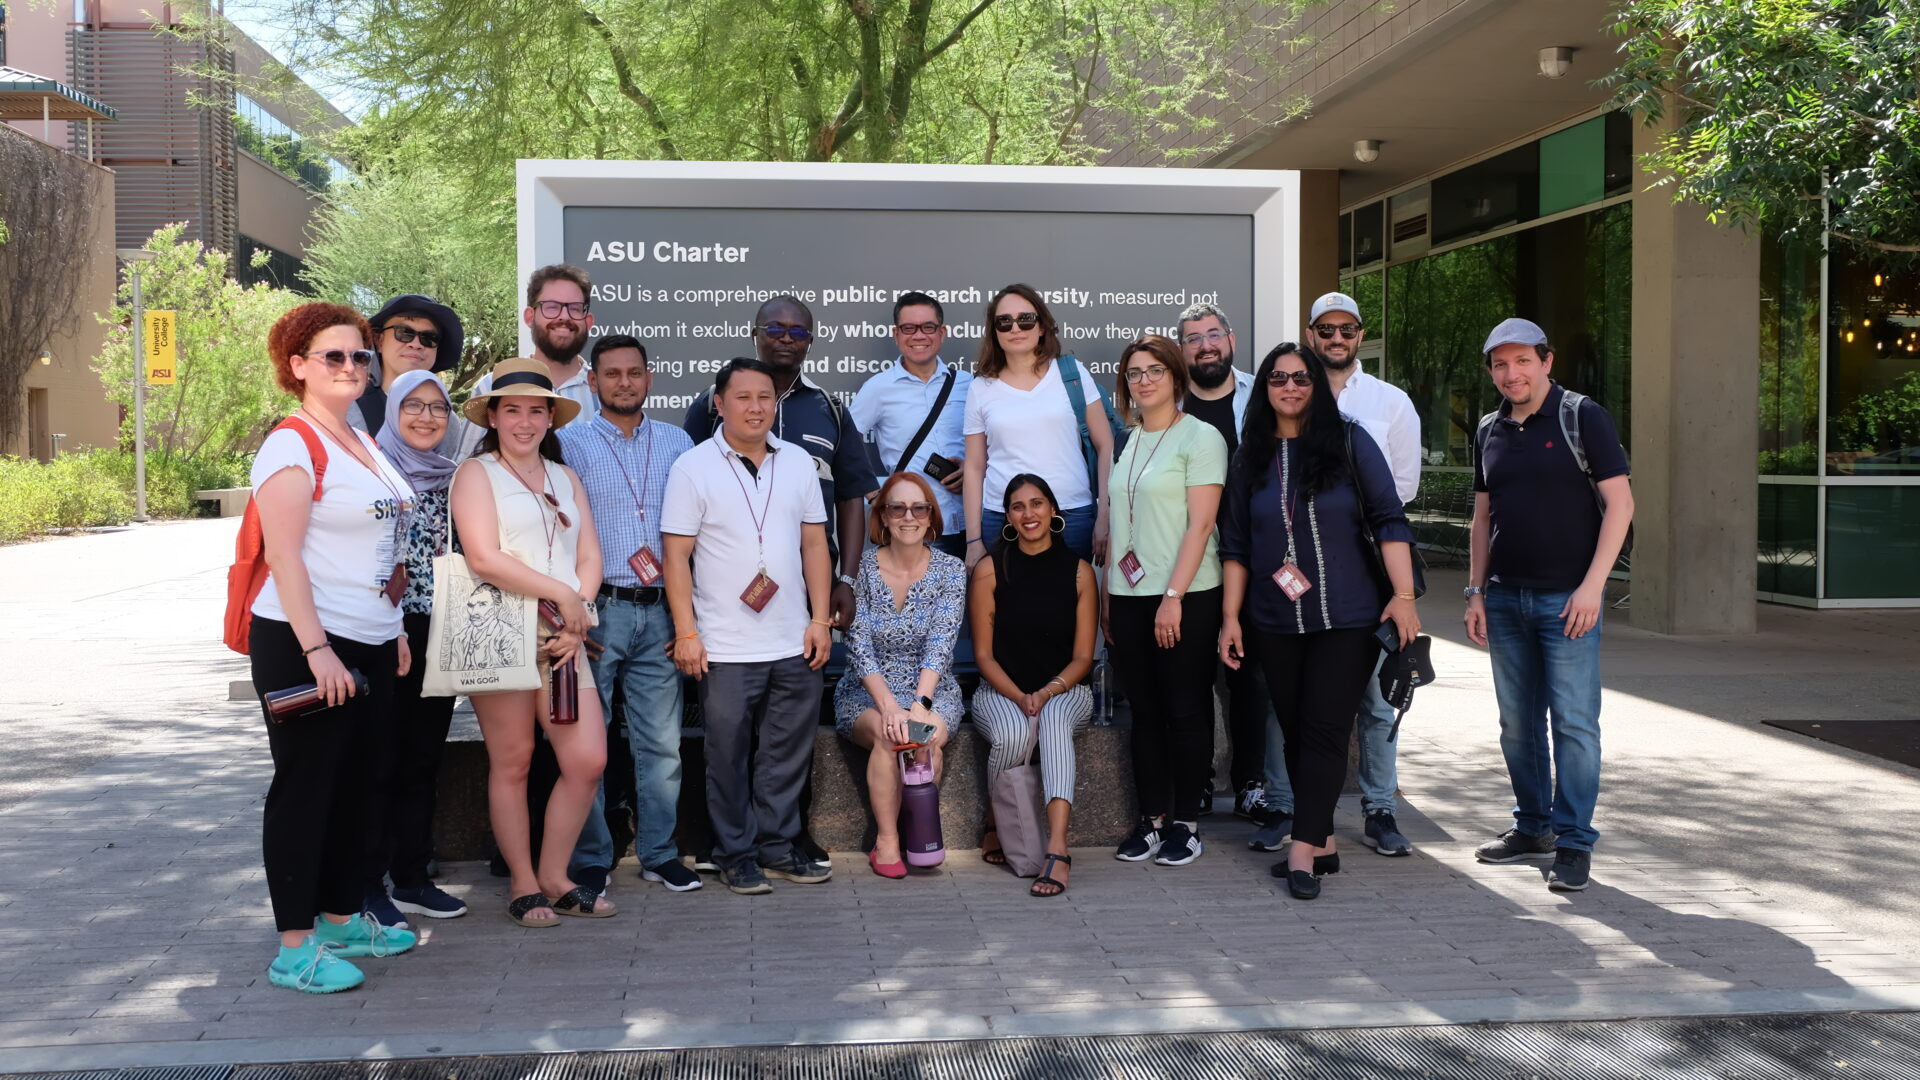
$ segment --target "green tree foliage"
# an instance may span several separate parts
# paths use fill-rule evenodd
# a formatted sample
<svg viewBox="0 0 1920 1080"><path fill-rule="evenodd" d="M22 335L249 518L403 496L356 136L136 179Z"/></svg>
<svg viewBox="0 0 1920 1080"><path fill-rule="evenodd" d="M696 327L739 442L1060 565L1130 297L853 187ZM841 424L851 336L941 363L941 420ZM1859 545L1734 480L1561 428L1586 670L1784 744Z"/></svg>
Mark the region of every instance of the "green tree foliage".
<svg viewBox="0 0 1920 1080"><path fill-rule="evenodd" d="M224 459L235 453L252 451L274 421L286 412L289 401L277 386L266 346L267 333L280 315L307 298L291 291L262 285L243 287L233 280L229 256L182 239L183 223L158 229L144 246L159 256L142 267L142 301L149 310L175 310L178 358L175 385L148 387L146 410L152 450L185 461ZM133 396L132 313L130 284L122 284L117 305L101 319L111 327L102 352L92 361L112 400L126 407L129 417L122 434L131 437Z"/></svg>
<svg viewBox="0 0 1920 1080"><path fill-rule="evenodd" d="M1920 254L1920 4L1920 0L1623 0L1614 27L1625 39L1622 65L1611 77L1622 103L1665 128L1647 163L1682 198L1700 203L1714 218L1784 236L1818 242L1827 212L1833 237L1862 249L1911 259ZM1824 183L1829 206L1819 199Z"/></svg>

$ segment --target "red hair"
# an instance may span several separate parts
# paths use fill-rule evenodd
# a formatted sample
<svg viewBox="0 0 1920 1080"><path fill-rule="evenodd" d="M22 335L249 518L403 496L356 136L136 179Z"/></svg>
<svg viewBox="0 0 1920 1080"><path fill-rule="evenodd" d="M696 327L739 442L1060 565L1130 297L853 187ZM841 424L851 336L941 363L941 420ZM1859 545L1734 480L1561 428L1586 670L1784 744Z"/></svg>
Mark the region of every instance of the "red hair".
<svg viewBox="0 0 1920 1080"><path fill-rule="evenodd" d="M897 484L910 482L918 486L930 507L926 542L931 546L943 533L943 523L940 506L930 482L918 472L900 471L893 474L887 478L873 502L868 524L868 535L874 538L875 546L887 546L892 541L891 533L886 524L884 510L888 492Z"/></svg>
<svg viewBox="0 0 1920 1080"><path fill-rule="evenodd" d="M290 362L292 356L305 353L314 338L333 326L352 326L360 332L364 348L369 348L374 335L366 319L356 309L336 303L313 302L294 307L278 319L268 333L268 351L278 385L289 394L299 398L304 392L303 381L292 374Z"/></svg>

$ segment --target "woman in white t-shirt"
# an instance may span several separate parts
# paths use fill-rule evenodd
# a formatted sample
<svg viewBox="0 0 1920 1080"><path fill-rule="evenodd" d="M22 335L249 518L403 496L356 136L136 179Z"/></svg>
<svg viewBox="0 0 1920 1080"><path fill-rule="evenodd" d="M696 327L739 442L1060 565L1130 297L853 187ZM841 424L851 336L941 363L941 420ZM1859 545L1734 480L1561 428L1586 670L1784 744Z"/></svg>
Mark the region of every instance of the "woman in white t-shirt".
<svg viewBox="0 0 1920 1080"><path fill-rule="evenodd" d="M555 393L546 361L515 359L496 366L486 393L474 394L463 408L468 421L487 429L473 456L455 472L450 506L469 569L492 588L556 604L564 625L556 634L542 633L541 666L546 687L554 668L572 661L578 677L577 722L556 722L549 714L547 689L472 694L489 759L489 807L493 836L511 877L509 919L526 927L552 927L561 915L603 919L617 913L603 893L576 883L568 876L568 863L599 789L606 759L606 725L582 643L593 622L592 601L602 581L602 556L585 493L575 472L564 465L555 429L575 418L581 406ZM539 866L532 863L526 789L537 723L554 750L561 773L547 802Z"/></svg>
<svg viewBox="0 0 1920 1080"><path fill-rule="evenodd" d="M253 686L262 696L274 774L264 805L263 844L267 882L282 946L268 971L272 985L318 994L350 989L365 979L348 957L392 955L412 948L416 935L361 915L368 779L384 744L396 677L411 667L400 607L404 527L415 492L368 437L350 427L345 416L365 387L372 356L368 324L353 308L314 302L295 307L269 330L268 348L280 387L301 399L298 411L266 438L253 463L251 478L269 576L250 608L249 653ZM263 695L310 683L317 687L331 707L310 715L276 721Z"/></svg>
<svg viewBox="0 0 1920 1080"><path fill-rule="evenodd" d="M1113 436L1093 374L1075 358L1062 356L1057 325L1040 293L1027 284L1012 284L999 291L987 305L987 323L966 404L963 492L969 569L989 550L1007 541L1005 515L988 508L1002 503L1008 482L1023 473L1044 477L1060 497L1059 510L1065 522L1064 543L1081 558L1095 562L1096 552L1104 556L1106 523L1096 487L1104 489L1113 457ZM1090 477L1063 365L1077 375L1099 476Z"/></svg>

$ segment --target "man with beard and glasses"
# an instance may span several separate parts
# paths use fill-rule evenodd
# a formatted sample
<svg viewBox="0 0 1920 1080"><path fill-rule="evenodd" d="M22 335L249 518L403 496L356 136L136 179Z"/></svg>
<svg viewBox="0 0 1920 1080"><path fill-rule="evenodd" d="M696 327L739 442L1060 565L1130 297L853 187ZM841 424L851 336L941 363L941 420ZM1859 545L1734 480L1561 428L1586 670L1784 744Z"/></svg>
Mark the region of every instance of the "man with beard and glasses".
<svg viewBox="0 0 1920 1080"><path fill-rule="evenodd" d="M1291 822L1291 792L1282 768L1277 786L1270 788L1264 774L1270 725L1271 705L1254 664L1243 664L1237 671L1220 663L1214 690L1224 709L1231 755L1228 772L1236 796L1234 812L1261 827L1254 838L1259 842L1271 835L1272 845L1255 843L1256 850L1278 850ZM1182 411L1213 426L1225 438L1229 460L1237 449L1246 408L1254 387L1253 375L1233 366L1237 339L1224 312L1212 304L1196 303L1179 314L1177 338L1188 366L1189 388Z"/></svg>
<svg viewBox="0 0 1920 1080"><path fill-rule="evenodd" d="M1401 388L1363 372L1356 360L1365 334L1356 300L1344 293L1325 293L1311 306L1308 326L1312 346L1324 361L1340 412L1361 425L1383 452L1393 474L1396 491L1402 503L1410 505L1419 487L1421 458L1421 423L1409 397ZM1388 738L1394 727L1394 710L1383 698L1376 678L1369 678L1357 722L1359 754L1358 774L1365 817L1364 841L1383 856L1410 856L1412 846L1396 827L1397 793L1396 743Z"/></svg>
<svg viewBox="0 0 1920 1080"><path fill-rule="evenodd" d="M642 410L651 388L651 365L643 343L623 333L596 340L587 385L594 391L601 410L585 423L568 424L558 432L564 458L576 472L587 495L603 557L603 579L598 591L599 624L588 635L601 651L590 660L604 711L611 725L615 687L623 692L624 727L633 762L636 819L635 846L641 877L679 893L701 887L701 880L681 859L674 841L681 781L682 683L669 651L675 633L662 582L664 552L660 523L668 479L674 462L694 444L680 427L646 418ZM605 816L606 790L604 778L573 855L570 878L602 892L617 857Z"/></svg>
<svg viewBox="0 0 1920 1080"><path fill-rule="evenodd" d="M589 386L587 364L581 356L595 319L591 313L591 283L587 272L573 265L561 263L540 267L529 278L523 320L530 329L534 347L534 358L546 362L555 393L582 406L572 423L587 424L599 410L600 401ZM485 431L475 425L462 442L460 460L466 459ZM492 389L490 372L475 385L472 396L484 395Z"/></svg>

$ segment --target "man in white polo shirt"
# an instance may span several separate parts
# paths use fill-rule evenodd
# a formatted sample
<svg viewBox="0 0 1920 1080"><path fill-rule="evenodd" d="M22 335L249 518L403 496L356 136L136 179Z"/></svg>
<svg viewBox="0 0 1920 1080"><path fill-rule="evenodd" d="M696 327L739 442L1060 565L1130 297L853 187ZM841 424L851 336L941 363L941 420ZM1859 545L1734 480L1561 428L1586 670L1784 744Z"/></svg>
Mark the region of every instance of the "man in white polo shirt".
<svg viewBox="0 0 1920 1080"><path fill-rule="evenodd" d="M1364 373L1356 359L1365 334L1356 300L1335 291L1322 296L1311 306L1308 327L1312 347L1324 360L1340 412L1360 424L1384 453L1394 476L1396 491L1403 503L1411 502L1418 490L1422 449L1420 420L1408 395L1399 387ZM1411 855L1411 845L1399 831L1395 820L1397 783L1396 746L1388 737L1394 726L1394 712L1382 696L1376 678L1370 678L1357 720L1359 755L1358 774L1365 817L1364 841L1382 855Z"/></svg>
<svg viewBox="0 0 1920 1080"><path fill-rule="evenodd" d="M666 594L674 626L673 658L680 671L697 677L705 722L708 800L721 879L732 892L746 894L770 893L769 876L807 885L829 880L831 866L809 860L793 846L802 828L799 797L810 768L822 683L820 670L830 655L829 613L831 574L824 505L808 451L769 435L778 405L771 368L759 359L735 358L716 377L714 396L722 431L676 460L669 477L661 519Z"/></svg>

